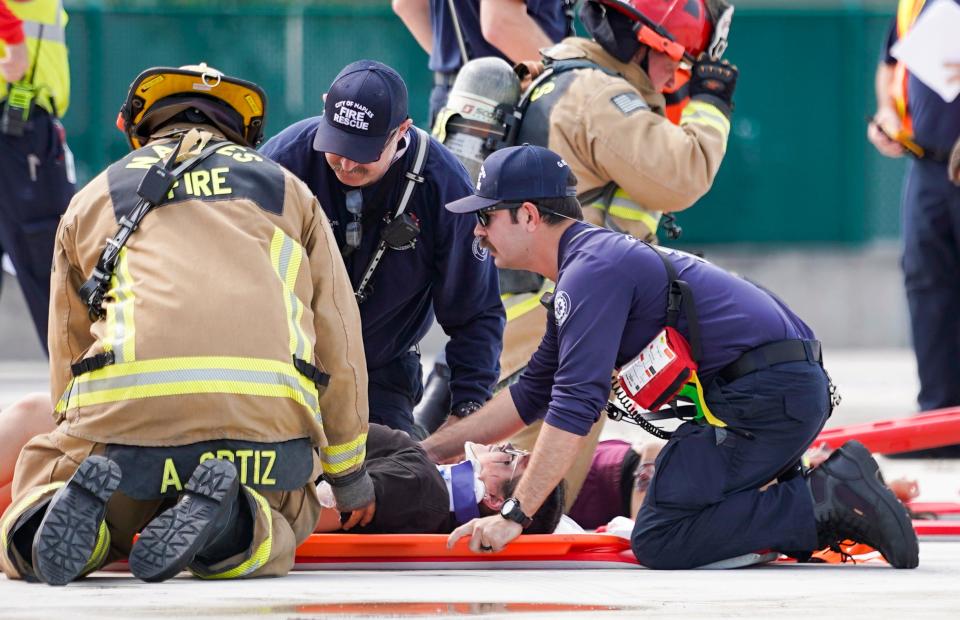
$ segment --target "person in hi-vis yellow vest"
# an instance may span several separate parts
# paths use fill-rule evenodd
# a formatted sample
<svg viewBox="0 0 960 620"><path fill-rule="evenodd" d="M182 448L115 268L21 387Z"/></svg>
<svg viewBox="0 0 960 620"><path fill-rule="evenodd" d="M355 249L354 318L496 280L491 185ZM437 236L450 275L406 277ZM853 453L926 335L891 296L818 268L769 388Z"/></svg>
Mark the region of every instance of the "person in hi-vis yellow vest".
<svg viewBox="0 0 960 620"><path fill-rule="evenodd" d="M70 85L65 30L68 18L60 0L0 0L0 188L0 255L6 254L13 265L43 346L46 351L50 269L57 223L74 193L75 176L72 155L67 145L64 130L58 119L64 115L69 105Z"/></svg>

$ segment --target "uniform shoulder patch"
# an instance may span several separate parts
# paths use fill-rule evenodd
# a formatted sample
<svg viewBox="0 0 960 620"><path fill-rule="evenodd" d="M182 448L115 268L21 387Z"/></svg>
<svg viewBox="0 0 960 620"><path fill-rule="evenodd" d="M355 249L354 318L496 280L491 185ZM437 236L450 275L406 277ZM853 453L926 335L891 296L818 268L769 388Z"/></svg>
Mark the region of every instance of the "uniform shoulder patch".
<svg viewBox="0 0 960 620"><path fill-rule="evenodd" d="M642 97L637 92L627 92L612 96L611 101L618 110L626 116L628 116L640 110L649 109L649 107Z"/></svg>
<svg viewBox="0 0 960 620"><path fill-rule="evenodd" d="M565 322L571 311L571 301L569 295L564 291L557 291L554 296L553 303L556 324L559 328Z"/></svg>

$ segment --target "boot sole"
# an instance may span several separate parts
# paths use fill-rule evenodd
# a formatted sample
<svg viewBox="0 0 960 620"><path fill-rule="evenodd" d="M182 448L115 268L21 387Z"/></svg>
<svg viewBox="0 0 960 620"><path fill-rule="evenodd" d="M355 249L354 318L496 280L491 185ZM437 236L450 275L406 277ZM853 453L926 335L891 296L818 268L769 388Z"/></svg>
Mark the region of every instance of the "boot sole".
<svg viewBox="0 0 960 620"><path fill-rule="evenodd" d="M121 479L121 471L117 464L103 456L92 456L84 460L64 488L50 505L38 529L33 546L34 570L41 580L51 585L64 585L77 578L90 560L96 547L100 524L105 516L107 502L118 487Z"/></svg>
<svg viewBox="0 0 960 620"><path fill-rule="evenodd" d="M888 557L884 554L885 559L896 568L917 568L919 561L919 549L918 540L907 510L896 497L892 491L881 482L879 468L868 449L861 442L854 440L849 440L840 449L856 464L868 486L881 498L888 510L894 517L904 541L907 541L910 547L907 557Z"/></svg>
<svg viewBox="0 0 960 620"><path fill-rule="evenodd" d="M157 582L167 580L184 570L208 541L213 533L213 526L222 512L230 508L222 501L228 497L232 499L239 487L236 469L227 461L209 460L199 465L185 486L184 493L175 505L152 520L142 531L129 556L129 566L135 577L148 582Z"/></svg>

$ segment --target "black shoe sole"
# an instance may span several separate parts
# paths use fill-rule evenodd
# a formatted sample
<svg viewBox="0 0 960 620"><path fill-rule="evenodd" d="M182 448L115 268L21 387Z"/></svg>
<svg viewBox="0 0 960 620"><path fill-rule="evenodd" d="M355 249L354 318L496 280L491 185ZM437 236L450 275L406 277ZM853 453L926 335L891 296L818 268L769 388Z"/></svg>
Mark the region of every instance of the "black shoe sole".
<svg viewBox="0 0 960 620"><path fill-rule="evenodd" d="M888 512L894 519L900 531L900 536L907 546L906 552L903 557L896 557L891 553L885 553L883 549L878 549L883 554L885 559L895 568L917 568L919 561L919 548L917 536L908 513L906 509L891 490L882 483L878 465L867 448L860 441L852 440L845 443L840 450L856 464L868 486L882 501Z"/></svg>
<svg viewBox="0 0 960 620"><path fill-rule="evenodd" d="M229 510L239 488L239 482L235 467L230 462L211 459L198 466L184 488L184 493L174 506L160 514L143 529L129 556L129 566L135 577L148 582L157 582L166 580L178 574L187 567L215 533L215 525L219 517Z"/></svg>
<svg viewBox="0 0 960 620"><path fill-rule="evenodd" d="M98 537L100 525L105 516L107 502L119 485L121 478L121 470L117 464L103 456L92 456L84 460L64 488L57 493L51 502L34 538L33 551L34 570L38 578L51 585L65 585L78 577L93 555Z"/></svg>

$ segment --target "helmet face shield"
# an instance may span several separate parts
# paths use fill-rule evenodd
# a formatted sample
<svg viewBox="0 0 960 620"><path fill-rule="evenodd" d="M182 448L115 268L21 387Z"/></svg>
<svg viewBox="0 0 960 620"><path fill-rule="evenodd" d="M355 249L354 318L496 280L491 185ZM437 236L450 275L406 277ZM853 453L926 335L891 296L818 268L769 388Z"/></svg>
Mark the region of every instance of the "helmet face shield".
<svg viewBox="0 0 960 620"><path fill-rule="evenodd" d="M207 119L230 139L253 148L262 140L266 100L265 92L254 83L226 76L217 70L202 64L177 68L165 67L151 68L141 73L132 83L118 119L118 127L126 134L133 149L141 147L149 137L150 133L181 111L192 107L201 111Z"/></svg>

